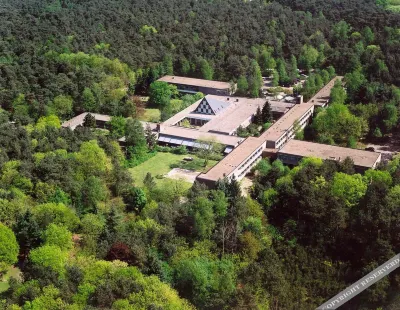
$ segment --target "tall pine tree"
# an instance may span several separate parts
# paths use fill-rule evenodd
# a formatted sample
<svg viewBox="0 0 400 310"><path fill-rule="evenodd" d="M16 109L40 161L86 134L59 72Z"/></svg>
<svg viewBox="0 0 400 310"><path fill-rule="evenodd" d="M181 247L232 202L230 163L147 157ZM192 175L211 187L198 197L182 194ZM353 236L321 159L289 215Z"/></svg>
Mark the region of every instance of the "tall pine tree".
<svg viewBox="0 0 400 310"><path fill-rule="evenodd" d="M257 125L263 125L264 121L263 123L263 117L262 112L260 108L261 107L258 107L256 113L254 117L253 123Z"/></svg>
<svg viewBox="0 0 400 310"><path fill-rule="evenodd" d="M262 118L262 122L263 124L272 122L273 118L272 115L272 111L271 106L269 102L270 101L266 101L266 102L263 107L261 113Z"/></svg>
<svg viewBox="0 0 400 310"><path fill-rule="evenodd" d="M262 88L263 81L260 68L256 60L252 60L250 67L250 74L248 82L249 86L249 92L251 97L255 98L259 97L261 86Z"/></svg>

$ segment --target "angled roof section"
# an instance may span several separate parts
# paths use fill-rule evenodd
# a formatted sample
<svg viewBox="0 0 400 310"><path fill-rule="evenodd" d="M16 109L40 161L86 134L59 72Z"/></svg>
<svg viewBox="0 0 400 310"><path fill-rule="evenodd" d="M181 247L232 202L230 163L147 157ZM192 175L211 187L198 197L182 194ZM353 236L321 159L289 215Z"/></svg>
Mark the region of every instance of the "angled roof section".
<svg viewBox="0 0 400 310"><path fill-rule="evenodd" d="M230 101L226 101L218 100L218 99L206 96L201 100L196 109L194 112L197 113L212 115L216 115L218 114L230 105Z"/></svg>
<svg viewBox="0 0 400 310"><path fill-rule="evenodd" d="M230 105L230 102L224 101L222 101L211 97L209 98L205 98L206 102L207 101L216 116L219 112L220 112L226 108Z"/></svg>

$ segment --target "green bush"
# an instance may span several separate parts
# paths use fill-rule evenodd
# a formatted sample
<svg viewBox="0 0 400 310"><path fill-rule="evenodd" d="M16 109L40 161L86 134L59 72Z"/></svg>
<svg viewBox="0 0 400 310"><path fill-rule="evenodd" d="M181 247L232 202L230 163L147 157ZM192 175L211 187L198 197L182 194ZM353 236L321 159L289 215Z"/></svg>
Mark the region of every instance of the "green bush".
<svg viewBox="0 0 400 310"><path fill-rule="evenodd" d="M165 146L157 146L156 149L157 151L167 153L171 152L171 147Z"/></svg>
<svg viewBox="0 0 400 310"><path fill-rule="evenodd" d="M157 151L153 151L153 152L146 153L146 154L139 157L134 157L129 159L125 161L125 166L128 168L132 168L137 166L143 163L153 157L157 154Z"/></svg>
<svg viewBox="0 0 400 310"><path fill-rule="evenodd" d="M169 153L177 154L179 155L183 155L188 154L188 150L187 150L186 146L171 147L165 146L157 146L156 150L160 152Z"/></svg>
<svg viewBox="0 0 400 310"><path fill-rule="evenodd" d="M186 146L178 146L180 147L176 147L172 149L172 153L182 155L188 154L188 150L187 150Z"/></svg>

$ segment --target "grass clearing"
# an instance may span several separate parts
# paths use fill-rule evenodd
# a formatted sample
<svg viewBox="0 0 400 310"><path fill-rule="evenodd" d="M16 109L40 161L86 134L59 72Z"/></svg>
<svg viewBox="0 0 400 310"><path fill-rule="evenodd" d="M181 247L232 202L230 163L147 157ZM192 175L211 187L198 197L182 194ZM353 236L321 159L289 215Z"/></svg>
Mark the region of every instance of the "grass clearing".
<svg viewBox="0 0 400 310"><path fill-rule="evenodd" d="M143 180L148 172L154 177L157 183L164 179L157 179L156 176L159 175L163 175L167 173L171 170L170 165L172 164L176 164L183 160L183 158L189 155L178 155L170 153L164 153L160 152L156 154L156 155L145 162L133 168L129 169L134 179L136 185L141 186L143 185Z"/></svg>
<svg viewBox="0 0 400 310"><path fill-rule="evenodd" d="M18 268L11 266L8 270L7 272L0 281L0 293L4 292L5 291L9 288L9 284L8 281L10 278L11 277L17 278L17 280L20 276L20 271Z"/></svg>
<svg viewBox="0 0 400 310"><path fill-rule="evenodd" d="M174 167L178 167L184 169L192 170L201 172L206 170L215 165L216 161L209 161L208 165L205 169L203 166L204 161L200 159L196 156L191 154L184 155L180 155L169 153L158 152L156 155L145 162L135 167L129 169L134 179L135 184L138 186L143 186L143 181L145 177L148 172L155 178L155 182L159 185L168 185L172 182L173 183L177 181L167 178L157 178L157 176L161 176L166 174ZM191 157L195 160L186 162L182 160L186 157ZM190 189L191 184L187 183Z"/></svg>
<svg viewBox="0 0 400 310"><path fill-rule="evenodd" d="M218 162L210 159L206 167L204 167L204 159L201 159L192 155L187 156L189 157L193 157L193 161L182 161L177 164L176 167L177 168L196 171L201 172L205 172L215 165Z"/></svg>
<svg viewBox="0 0 400 310"><path fill-rule="evenodd" d="M144 114L139 117L140 122L141 121L152 122L159 122L161 117L161 113L159 109L153 108L145 108L144 110Z"/></svg>

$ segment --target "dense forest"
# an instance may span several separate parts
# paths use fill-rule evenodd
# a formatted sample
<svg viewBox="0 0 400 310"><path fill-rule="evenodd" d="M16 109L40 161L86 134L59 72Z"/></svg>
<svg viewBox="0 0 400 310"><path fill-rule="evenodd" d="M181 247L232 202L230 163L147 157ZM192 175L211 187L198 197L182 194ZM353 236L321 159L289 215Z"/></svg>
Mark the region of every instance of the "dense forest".
<svg viewBox="0 0 400 310"><path fill-rule="evenodd" d="M312 123L301 135L304 139L353 147L365 140L382 141L398 130L400 98L400 15L386 10L381 3L370 0L252 0L170 0L4 0L0 4L0 277L9 281L0 283L0 309L14 310L93 309L313 309L400 251L400 156L384 163L378 169L359 174L350 159L338 163L307 158L292 170L278 161L261 160L253 172L254 184L246 197L236 180L221 180L213 191L195 183L189 190L178 181L169 186L161 186L150 173L141 181L128 168L146 160L158 151L152 133L142 128L137 119L141 107L135 95L149 94L153 104L158 104L165 118L197 100L199 95L179 97L174 90L153 82L162 75L170 74L237 82L240 95L259 96L260 76L271 75L278 86L297 80L298 68L309 75L300 92L308 99L336 74L344 75L345 87L339 83L333 88L331 106L317 113ZM342 309L399 309L400 276L397 270L349 302ZM114 115L109 133L94 129L89 118L84 126L73 131L60 125L62 121L85 111ZM125 134L128 147L125 153L116 140ZM159 91L167 95L155 103ZM14 277L8 275L18 269Z"/></svg>

